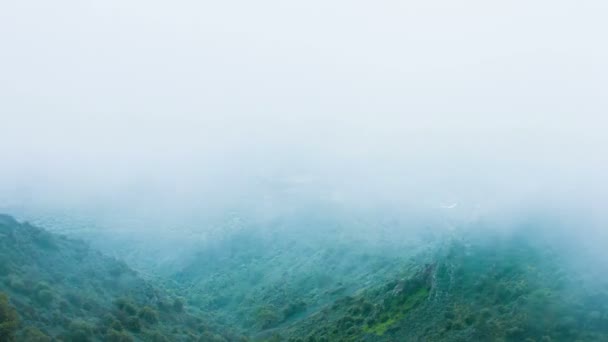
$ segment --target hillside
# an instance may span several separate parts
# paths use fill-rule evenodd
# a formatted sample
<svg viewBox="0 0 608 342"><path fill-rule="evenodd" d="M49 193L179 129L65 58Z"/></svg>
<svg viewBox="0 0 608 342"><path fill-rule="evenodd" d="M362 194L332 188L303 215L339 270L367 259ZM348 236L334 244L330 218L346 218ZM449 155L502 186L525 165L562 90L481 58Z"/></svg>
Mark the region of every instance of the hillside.
<svg viewBox="0 0 608 342"><path fill-rule="evenodd" d="M214 323L212 319L199 314L193 314L186 306L183 298L144 279L122 262L104 256L83 242L56 235L26 223L19 223L10 217L2 215L0 219L0 300L0 340L5 341L178 341L236 341L241 339L238 335L233 334Z"/></svg>
<svg viewBox="0 0 608 342"><path fill-rule="evenodd" d="M571 262L560 257L556 249L521 232L511 236L481 233L450 241L425 262L412 265L411 269L400 277L352 296L346 296L297 324L289 327L276 336L275 340L305 341L549 341L608 341L608 285L603 273L593 274L591 269L575 269Z"/></svg>
<svg viewBox="0 0 608 342"><path fill-rule="evenodd" d="M0 217L0 340L15 341L408 341L608 341L608 284L605 264L589 250L576 250L568 237L559 234L552 221L540 220L524 224L506 223L511 229L501 230L497 223L477 224L462 230L439 230L425 235L409 230L406 238L396 233L402 228L396 221L387 224L397 229L382 231L379 227L374 236L357 234L366 223L326 217L322 220L296 217L281 223L269 223L265 230L240 229L200 246L198 251L170 275L143 278L123 262L103 255L81 241L54 234L7 216ZM353 234L345 234L344 225Z"/></svg>
<svg viewBox="0 0 608 342"><path fill-rule="evenodd" d="M541 220L524 223L508 223L509 229L501 232L496 222L451 232L426 240L413 240L409 243L393 241L376 244L367 244L352 237L335 236L328 230L323 236L287 233L263 237L242 233L200 253L193 263L174 276L174 280L186 288L184 292L194 305L223 318L226 323L246 330L254 340L271 341L581 341L608 341L608 282L604 275L607 268L584 251L576 250L552 220Z"/></svg>

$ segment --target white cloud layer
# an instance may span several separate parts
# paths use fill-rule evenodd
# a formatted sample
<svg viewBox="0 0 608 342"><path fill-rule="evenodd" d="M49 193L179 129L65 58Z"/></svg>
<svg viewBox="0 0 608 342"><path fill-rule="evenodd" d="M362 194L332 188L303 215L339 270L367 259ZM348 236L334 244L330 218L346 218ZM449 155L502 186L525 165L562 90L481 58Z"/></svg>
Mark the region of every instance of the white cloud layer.
<svg viewBox="0 0 608 342"><path fill-rule="evenodd" d="M472 197L477 201L504 198L566 197L586 200L591 207L606 195L608 156L608 49L606 43L608 4L604 1L315 1L143 1L139 0L65 1L23 0L0 3L0 189L6 195L26 191L31 197L55 203L74 201L82 203L94 198L168 202L233 202L253 194L264 181L297 182L301 187L332 188L333 197L373 202L436 195L437 204Z"/></svg>

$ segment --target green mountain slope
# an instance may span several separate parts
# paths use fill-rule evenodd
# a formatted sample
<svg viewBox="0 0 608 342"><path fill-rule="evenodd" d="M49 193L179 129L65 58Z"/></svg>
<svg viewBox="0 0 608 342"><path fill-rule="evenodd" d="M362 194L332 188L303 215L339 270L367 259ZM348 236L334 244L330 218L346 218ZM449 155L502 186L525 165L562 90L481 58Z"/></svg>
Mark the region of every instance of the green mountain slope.
<svg viewBox="0 0 608 342"><path fill-rule="evenodd" d="M185 306L183 299L144 280L122 262L106 257L91 249L83 242L62 237L25 223L21 224L8 216L0 216L0 340L5 341L175 341L232 341L241 340L240 336L231 333L213 323L212 319L199 313L195 314Z"/></svg>
<svg viewBox="0 0 608 342"><path fill-rule="evenodd" d="M274 339L296 341L603 341L608 340L608 283L599 279L587 280L583 270L578 274L545 243L520 234L509 236L478 236L450 241L425 263L414 265L411 270L399 278L353 296L345 297L306 319L277 334ZM606 278L600 273L597 278Z"/></svg>
<svg viewBox="0 0 608 342"><path fill-rule="evenodd" d="M410 239L387 244L353 234L348 234L330 219L299 218L291 222L269 226L268 232L262 232L258 229L246 229L209 244L184 267L170 278L178 284L193 306L222 318L224 323L241 329L254 338L262 338L296 323L345 296L392 279L400 273L411 257L417 255L425 244L418 240Z"/></svg>
<svg viewBox="0 0 608 342"><path fill-rule="evenodd" d="M0 341L35 341L447 341L608 341L608 279L604 259L594 257L593 251L576 249L579 243L570 243L572 235L562 235L551 221L476 225L464 229L435 231L424 238L410 230L399 236L399 229L377 230L371 235L357 234L358 221L349 221L344 225L330 218L312 221L301 217L265 229L237 229L200 247L200 251L166 278L143 278L122 262L106 257L79 241L66 238L0 215Z"/></svg>

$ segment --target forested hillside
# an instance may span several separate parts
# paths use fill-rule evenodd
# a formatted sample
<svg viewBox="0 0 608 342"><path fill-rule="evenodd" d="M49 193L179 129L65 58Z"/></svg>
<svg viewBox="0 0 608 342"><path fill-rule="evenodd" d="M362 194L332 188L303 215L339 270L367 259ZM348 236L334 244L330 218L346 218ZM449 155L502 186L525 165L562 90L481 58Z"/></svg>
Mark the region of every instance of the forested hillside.
<svg viewBox="0 0 608 342"><path fill-rule="evenodd" d="M345 236L336 223L328 220L314 222L324 228L292 231L288 226L306 224L301 217L280 229L266 231L236 230L230 235L207 244L170 276L143 278L123 262L104 256L83 242L52 233L26 223L19 223L8 216L0 216L0 341L434 341L608 341L608 284L601 263L585 263L584 251L575 251L579 256L573 259L563 239L534 228L550 224L539 222L506 231L478 227L460 231L446 231L420 238L399 239L396 234L392 240L357 239L356 234Z"/></svg>
<svg viewBox="0 0 608 342"><path fill-rule="evenodd" d="M211 341L237 341L241 338L218 326L209 318L199 314L193 314L185 304L185 299L142 278L122 262L109 258L90 248L86 243L50 233L42 229L25 223L21 224L8 216L0 216L0 334L0 341Z"/></svg>

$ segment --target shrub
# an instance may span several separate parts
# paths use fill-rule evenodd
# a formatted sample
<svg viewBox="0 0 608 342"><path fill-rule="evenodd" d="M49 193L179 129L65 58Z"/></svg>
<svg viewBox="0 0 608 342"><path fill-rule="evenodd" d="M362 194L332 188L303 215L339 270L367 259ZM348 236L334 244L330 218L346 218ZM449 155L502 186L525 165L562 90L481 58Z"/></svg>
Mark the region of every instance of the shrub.
<svg viewBox="0 0 608 342"><path fill-rule="evenodd" d="M4 293L0 293L0 341L7 341L7 342L15 340L15 333L17 330L19 323L18 316L16 311L10 304L8 298Z"/></svg>
<svg viewBox="0 0 608 342"><path fill-rule="evenodd" d="M8 275L11 272L12 268L9 263L8 260L4 260L0 255L0 276Z"/></svg>
<svg viewBox="0 0 608 342"><path fill-rule="evenodd" d="M202 334L199 339L199 342L225 342L226 340L225 338L217 334L214 334L210 332L206 332Z"/></svg>
<svg viewBox="0 0 608 342"><path fill-rule="evenodd" d="M128 272L129 270L128 266L122 262L116 262L111 265L109 271L110 275L114 277L118 277Z"/></svg>
<svg viewBox="0 0 608 342"><path fill-rule="evenodd" d="M36 301L40 304L45 307L48 307L52 302L54 298L54 296L52 292L48 289L40 289L36 294Z"/></svg>
<svg viewBox="0 0 608 342"><path fill-rule="evenodd" d="M141 331L141 322L139 318L135 316L131 316L133 317L128 317L124 323L125 327L129 330L136 333Z"/></svg>
<svg viewBox="0 0 608 342"><path fill-rule="evenodd" d="M24 282L22 278L17 275L13 274L11 274L6 281L6 284L10 287L17 292L24 294L28 294L30 289L28 287L26 283Z"/></svg>
<svg viewBox="0 0 608 342"><path fill-rule="evenodd" d="M65 300L61 300L59 303L59 307L60 311L64 313L64 314L72 310L69 303Z"/></svg>
<svg viewBox="0 0 608 342"><path fill-rule="evenodd" d="M162 334L158 332L154 332L154 333L148 335L147 341L154 342L170 342L170 340Z"/></svg>
<svg viewBox="0 0 608 342"><path fill-rule="evenodd" d="M174 301L172 306L174 311L178 312L182 312L184 309L184 300L180 298L176 298Z"/></svg>
<svg viewBox="0 0 608 342"><path fill-rule="evenodd" d="M24 341L33 342L51 342L52 340L49 336L44 333L37 328L32 326L28 327L23 331L21 339Z"/></svg>
<svg viewBox="0 0 608 342"><path fill-rule="evenodd" d="M140 311L139 313L139 317L149 324L154 324L158 322L158 315L157 311L148 306L144 306Z"/></svg>
<svg viewBox="0 0 608 342"><path fill-rule="evenodd" d="M128 334L126 333L112 329L106 334L106 338L105 341L108 342L130 342L134 341L132 337Z"/></svg>
<svg viewBox="0 0 608 342"><path fill-rule="evenodd" d="M288 304L283 310L283 315L284 319L287 319L297 314L306 310L306 305L307 304L302 301L298 301L300 302L293 302Z"/></svg>
<svg viewBox="0 0 608 342"><path fill-rule="evenodd" d="M137 312L137 308L129 299L121 298L115 301L115 303L116 307L120 310L131 316L136 314Z"/></svg>
<svg viewBox="0 0 608 342"><path fill-rule="evenodd" d="M92 340L93 334L93 328L86 322L80 320L78 321L74 321L69 325L69 329L67 335L67 341L74 342L87 342Z"/></svg>
<svg viewBox="0 0 608 342"><path fill-rule="evenodd" d="M78 294L70 291L65 296L68 302L72 305L77 308L81 308L83 301L82 297Z"/></svg>
<svg viewBox="0 0 608 342"><path fill-rule="evenodd" d="M115 319L110 322L109 327L113 330L122 331L124 328L122 323L118 320Z"/></svg>
<svg viewBox="0 0 608 342"><path fill-rule="evenodd" d="M277 324L279 320L279 316L273 308L269 307L264 307L259 309L258 309L255 316L255 320L257 324L260 328L265 329L269 328Z"/></svg>
<svg viewBox="0 0 608 342"><path fill-rule="evenodd" d="M52 234L48 232L41 229L36 229L33 233L33 239L36 244L41 247L45 249L55 249L58 247L57 246Z"/></svg>

